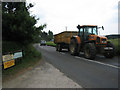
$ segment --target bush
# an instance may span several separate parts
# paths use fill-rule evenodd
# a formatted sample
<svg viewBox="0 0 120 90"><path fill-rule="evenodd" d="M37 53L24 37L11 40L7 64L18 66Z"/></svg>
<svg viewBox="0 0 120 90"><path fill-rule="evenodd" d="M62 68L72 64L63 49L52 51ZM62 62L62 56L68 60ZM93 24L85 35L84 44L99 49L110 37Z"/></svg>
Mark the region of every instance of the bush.
<svg viewBox="0 0 120 90"><path fill-rule="evenodd" d="M55 48L56 44L54 42L50 41L45 44L49 46L54 46Z"/></svg>
<svg viewBox="0 0 120 90"><path fill-rule="evenodd" d="M23 47L23 53L25 57L36 57L41 58L41 56L40 52L39 52L34 48L32 44L29 45L25 47Z"/></svg>
<svg viewBox="0 0 120 90"><path fill-rule="evenodd" d="M4 41L2 45L3 45L2 49L3 47L3 52L6 53L10 52L14 52L18 50L23 50L23 53L24 57L22 57L21 63L18 64L13 67L6 69L2 71L3 73L3 79L6 79L11 77L19 72L23 71L24 70L29 67L33 67L37 62L38 64L38 60L39 62L41 58L41 53L36 50L33 46L32 44L31 44L27 46L23 46L20 44L13 42L9 42L5 41L5 43Z"/></svg>
<svg viewBox="0 0 120 90"><path fill-rule="evenodd" d="M9 52L14 52L20 50L22 50L22 45L19 44L19 43L8 41L3 41L2 44L2 53L5 54Z"/></svg>

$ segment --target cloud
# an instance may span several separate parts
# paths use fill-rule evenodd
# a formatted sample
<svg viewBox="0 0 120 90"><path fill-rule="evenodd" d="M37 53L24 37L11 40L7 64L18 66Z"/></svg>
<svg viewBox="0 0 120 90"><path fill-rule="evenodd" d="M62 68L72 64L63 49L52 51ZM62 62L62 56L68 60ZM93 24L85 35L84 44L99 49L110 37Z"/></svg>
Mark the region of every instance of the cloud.
<svg viewBox="0 0 120 90"><path fill-rule="evenodd" d="M45 29L46 31L51 30L52 30L54 34L58 34L57 33L67 30L65 28L67 25L69 32L70 30L74 31L78 29L76 27L79 23L80 25L87 24L85 25L90 24L100 25L98 26L104 25L106 29L104 32L107 33L110 25L114 24L114 27L118 26L117 25L117 20L116 20L118 16L116 15L118 12L117 8L118 4L118 0L83 0L27 0L27 2L34 2L35 4L35 6L31 9L32 13L30 14L34 14L40 19L37 24L37 25L41 25L42 24L47 23L47 28ZM109 33L115 33L112 31L118 31L116 27L116 30L112 29L109 30Z"/></svg>

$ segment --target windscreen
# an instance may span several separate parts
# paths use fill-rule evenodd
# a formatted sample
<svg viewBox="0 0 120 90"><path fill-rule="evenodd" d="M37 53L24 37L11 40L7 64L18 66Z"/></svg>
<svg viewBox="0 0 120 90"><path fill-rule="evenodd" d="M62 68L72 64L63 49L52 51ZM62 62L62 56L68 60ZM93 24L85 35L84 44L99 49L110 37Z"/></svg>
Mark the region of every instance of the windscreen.
<svg viewBox="0 0 120 90"><path fill-rule="evenodd" d="M84 29L84 33L88 35L93 34L97 35L97 27L85 27Z"/></svg>

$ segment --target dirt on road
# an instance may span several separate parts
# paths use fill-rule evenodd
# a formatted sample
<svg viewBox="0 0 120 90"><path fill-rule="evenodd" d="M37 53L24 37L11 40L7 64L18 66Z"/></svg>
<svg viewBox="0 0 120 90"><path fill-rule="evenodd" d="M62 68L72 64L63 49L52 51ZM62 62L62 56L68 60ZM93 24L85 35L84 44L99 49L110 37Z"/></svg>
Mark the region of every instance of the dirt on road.
<svg viewBox="0 0 120 90"><path fill-rule="evenodd" d="M41 64L31 70L30 70L23 74L19 76L14 79L3 83L2 86L3 84L2 88L82 88L82 87L66 76L65 77L64 73L60 72L60 71L50 64L44 61L42 64L41 66Z"/></svg>

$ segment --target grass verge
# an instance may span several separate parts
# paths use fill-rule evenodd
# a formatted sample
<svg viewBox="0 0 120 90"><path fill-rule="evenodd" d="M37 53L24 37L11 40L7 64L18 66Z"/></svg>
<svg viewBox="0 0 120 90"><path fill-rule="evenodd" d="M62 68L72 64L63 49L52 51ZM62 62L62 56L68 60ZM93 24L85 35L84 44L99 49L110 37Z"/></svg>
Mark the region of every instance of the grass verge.
<svg viewBox="0 0 120 90"><path fill-rule="evenodd" d="M116 39L109 39L109 41L111 41L114 45L116 48L117 55L118 54L120 54L120 43L119 45L120 39L118 38Z"/></svg>
<svg viewBox="0 0 120 90"><path fill-rule="evenodd" d="M50 41L45 43L47 44L45 45L56 47L56 44L54 42Z"/></svg>
<svg viewBox="0 0 120 90"><path fill-rule="evenodd" d="M4 82L12 78L13 78L19 74L23 72L29 68L31 68L35 65L39 63L37 62L40 62L41 58L42 57L40 52L39 52L34 48L32 44L30 45L29 45L26 47L22 47L24 56L21 61L22 62L12 67L5 70L3 68L2 72L2 76L3 82ZM10 52L12 50L13 52L13 49L10 50L9 48ZM12 44L12 42L9 43ZM14 42L13 44L15 44ZM4 50L6 50L5 48Z"/></svg>

